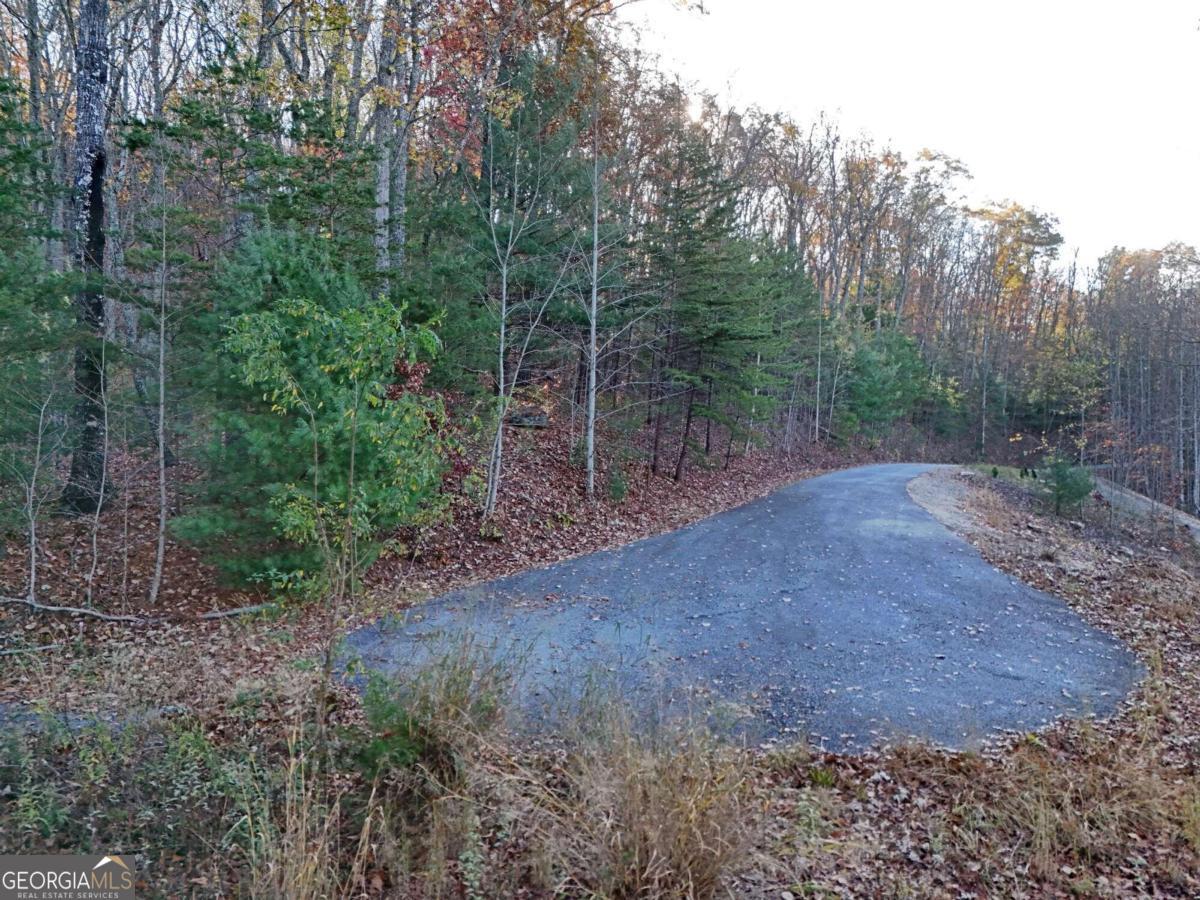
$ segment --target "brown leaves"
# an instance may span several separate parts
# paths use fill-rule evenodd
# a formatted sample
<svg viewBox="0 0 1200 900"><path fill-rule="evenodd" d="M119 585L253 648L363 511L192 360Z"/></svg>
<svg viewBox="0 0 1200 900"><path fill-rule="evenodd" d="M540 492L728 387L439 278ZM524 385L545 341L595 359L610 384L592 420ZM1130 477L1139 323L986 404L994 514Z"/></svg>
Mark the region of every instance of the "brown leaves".
<svg viewBox="0 0 1200 900"><path fill-rule="evenodd" d="M757 498L789 482L850 462L843 457L787 457L763 452L733 457L729 469L690 467L681 485L664 475L651 475L643 465L626 464L623 474L629 492L620 504L603 498L589 504L583 496L583 469L571 463L571 434L552 418L552 427L544 430L507 429L508 451L498 511L482 529L475 502L462 494L453 501L453 519L421 534L405 534L403 544L411 551L408 558L393 557L380 561L369 576L373 590L379 596L417 598L612 547L674 529ZM597 483L604 485L609 472L601 471Z"/></svg>
<svg viewBox="0 0 1200 900"><path fill-rule="evenodd" d="M999 483L954 479L913 495L974 544L993 565L1062 597L1090 622L1126 640L1141 655L1148 675L1122 713L1106 723L1062 723L1038 735L1014 735L974 753L954 754L923 746L902 746L855 757L791 748L749 752L751 801L742 808L758 840L727 887L737 896L915 896L944 897L1197 896L1200 887L1200 556L1183 546L1164 550L1163 535L1107 530L1103 509L1075 524L1043 516L1025 496ZM198 715L215 741L279 742L310 701L313 675L293 663L313 656L336 626L314 605L289 621L178 622L141 630L43 617L0 607L0 628L29 645L59 645L53 651L2 658L4 699L47 699L53 706L88 711L183 706ZM455 498L455 521L404 538L413 556L385 558L371 573L373 597L351 615L356 621L448 589L662 532L756 497L815 468L845 460L787 460L762 454L734 460L729 470L693 468L683 485L630 466L625 473L631 491L624 503L586 503L565 428L514 432L495 541L484 537L470 499ZM177 609L198 611L212 601L211 572L190 564L184 548L175 548L168 580ZM45 580L77 585L80 559L90 559L89 547L69 522L51 530ZM522 776L504 785L555 778L556 758L513 744L499 749ZM519 840L487 835L493 861L520 866ZM343 723L360 715L355 696L340 694L332 715ZM396 890L385 872L371 870L363 887L368 894ZM133 534L153 522L153 504L131 504L143 521L130 523ZM107 557L100 571L108 584L122 567Z"/></svg>
<svg viewBox="0 0 1200 900"><path fill-rule="evenodd" d="M115 451L110 455L107 492L109 497L97 522L92 517L52 519L40 525L38 555L38 601L46 604L90 607L107 613L192 618L198 613L252 603L251 595L221 585L213 568L205 564L193 549L174 540L168 532L163 583L157 604L151 609L146 600L153 570L157 537L157 488L155 462L147 457ZM8 554L0 557L0 594L25 597L28 574L28 548L16 537L8 545ZM197 468L182 462L170 469L172 507L178 504L177 494L199 475Z"/></svg>

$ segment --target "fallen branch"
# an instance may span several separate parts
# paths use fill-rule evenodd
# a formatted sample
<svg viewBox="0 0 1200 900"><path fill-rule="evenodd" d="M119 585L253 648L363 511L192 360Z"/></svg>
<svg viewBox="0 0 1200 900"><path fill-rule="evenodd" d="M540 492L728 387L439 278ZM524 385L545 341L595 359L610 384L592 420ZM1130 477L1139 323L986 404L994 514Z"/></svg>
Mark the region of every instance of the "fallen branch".
<svg viewBox="0 0 1200 900"><path fill-rule="evenodd" d="M265 603L224 610L211 611L200 615L198 619L205 620L211 620L246 615L250 615L269 610L275 607L275 603Z"/></svg>
<svg viewBox="0 0 1200 900"><path fill-rule="evenodd" d="M177 617L143 617L131 615L113 615L90 609L77 607L45 605L30 599L0 596L0 603L18 605L23 605L37 612L86 616L109 622L142 625L181 620ZM225 610L211 611L198 616L197 620L214 620L258 613L274 608L271 602Z"/></svg>
<svg viewBox="0 0 1200 900"><path fill-rule="evenodd" d="M142 624L152 620L130 615L113 615L85 608L45 605L28 598L16 598L4 596L0 596L0 603L15 605L23 605L36 611L41 612L88 616L99 619L103 621Z"/></svg>
<svg viewBox="0 0 1200 900"><path fill-rule="evenodd" d="M60 643L42 645L23 648L0 650L0 656L19 655L23 654L47 651L59 648L64 646Z"/></svg>

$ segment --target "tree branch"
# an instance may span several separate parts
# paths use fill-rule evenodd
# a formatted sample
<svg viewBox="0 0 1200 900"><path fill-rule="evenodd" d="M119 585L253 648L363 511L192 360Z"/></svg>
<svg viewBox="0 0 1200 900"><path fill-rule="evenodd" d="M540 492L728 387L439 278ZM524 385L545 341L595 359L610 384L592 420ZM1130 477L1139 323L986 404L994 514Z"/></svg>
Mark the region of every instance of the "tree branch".
<svg viewBox="0 0 1200 900"><path fill-rule="evenodd" d="M86 616L109 622L142 625L172 621L171 617L156 616L152 617L142 617L130 615L116 615L79 607L45 605L31 599L0 596L0 604L23 605L37 612ZM195 617L201 622L254 614L272 609L276 604L270 603L263 603L224 610L211 611Z"/></svg>
<svg viewBox="0 0 1200 900"><path fill-rule="evenodd" d="M121 622L135 624L142 624L153 620L129 615L113 615L85 608L74 607L45 605L28 598L16 598L4 596L0 596L0 603L12 605L22 605L39 612L56 613L87 616L110 622Z"/></svg>

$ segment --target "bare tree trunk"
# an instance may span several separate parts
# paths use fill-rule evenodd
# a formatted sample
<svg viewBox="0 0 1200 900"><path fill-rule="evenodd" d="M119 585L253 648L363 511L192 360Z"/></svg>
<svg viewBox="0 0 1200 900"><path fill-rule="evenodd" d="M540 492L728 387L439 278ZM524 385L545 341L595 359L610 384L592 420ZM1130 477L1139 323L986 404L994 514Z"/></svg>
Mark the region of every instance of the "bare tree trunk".
<svg viewBox="0 0 1200 900"><path fill-rule="evenodd" d="M985 330L983 347L984 365L982 376L980 421L980 457L985 459L986 453L988 396L988 386L990 367L987 359L989 340L989 332Z"/></svg>
<svg viewBox="0 0 1200 900"><path fill-rule="evenodd" d="M147 48L154 120L159 131L159 144L152 163L151 179L159 196L162 219L160 223L162 232L162 265L165 266L166 249L165 214L166 197L165 182L165 154L161 143L165 138L165 116L166 96L162 66L162 39L166 19L161 0L154 0L151 10L153 17ZM155 414L146 385L146 374L141 359L144 342L140 336L137 308L128 304L123 304L127 312L124 318L129 345L135 350L131 376L140 407L149 427L157 434L161 431L161 411ZM169 446L164 446L163 453L166 467L174 466L176 461ZM165 290L165 268L160 272L163 282L159 287ZM160 323L160 340L166 336ZM115 201L110 208L115 214L116 206Z"/></svg>
<svg viewBox="0 0 1200 900"><path fill-rule="evenodd" d="M684 473L688 444L693 421L695 386L689 387L684 429L681 440L681 447L673 477L676 482L681 481Z"/></svg>
<svg viewBox="0 0 1200 900"><path fill-rule="evenodd" d="M276 0L260 0L260 19L255 58L256 76L266 79L274 62L275 30L279 14ZM247 174L241 192L242 206L235 214L233 224L234 237L240 239L248 235L256 222L251 201L257 191L260 181L257 170L251 169ZM261 116L268 112L268 100L265 85L257 84L252 87L252 105L255 112Z"/></svg>
<svg viewBox="0 0 1200 900"><path fill-rule="evenodd" d="M756 376L755 385L752 394L753 397L747 425L747 432L743 454L748 456L751 446L752 438L757 412L757 399L759 394L758 380ZM762 360L761 352L757 352L755 365L756 369L756 375L760 372Z"/></svg>
<svg viewBox="0 0 1200 900"><path fill-rule="evenodd" d="M820 439L821 393L822 360L823 342L823 324L824 314L822 309L818 311L818 339L814 413L813 443L818 443Z"/></svg>
<svg viewBox="0 0 1200 900"><path fill-rule="evenodd" d="M417 0L407 0L404 47L397 62L402 63L400 73L395 78L398 87L403 87L398 116L393 113L393 142L391 151L390 218L389 223L390 271L396 275L402 274L406 263L406 224L409 151L412 123L416 112L417 92L421 77L421 3Z"/></svg>
<svg viewBox="0 0 1200 900"><path fill-rule="evenodd" d="M102 467L96 506L91 514L90 537L90 547L91 561L85 587L85 597L89 606L93 603L95 578L99 565L99 537L101 512L107 497L107 465ZM106 461L108 456L109 444L109 401L106 383L103 383L100 401L103 431L102 456ZM101 369L105 369L107 343L101 343Z"/></svg>
<svg viewBox="0 0 1200 900"><path fill-rule="evenodd" d="M586 421L586 496L590 501L595 495L595 443L598 346L597 342L599 263L599 213L600 177L598 146L594 127L593 132L593 185L591 271L591 285L588 315L589 327L587 370Z"/></svg>
<svg viewBox="0 0 1200 900"><path fill-rule="evenodd" d="M398 0L387 0L384 11L378 63L378 96L375 113L375 134L376 168L374 229L375 266L381 277L378 291L385 296L390 290L390 272L392 260L390 248L391 229L393 165L392 158L396 151L395 74L399 20Z"/></svg>
<svg viewBox="0 0 1200 900"><path fill-rule="evenodd" d="M656 390L656 408L650 464L648 474L658 474L664 419L663 400L660 390Z"/></svg>
<svg viewBox="0 0 1200 900"><path fill-rule="evenodd" d="M74 384L77 398L72 425L77 442L72 455L69 479L60 501L65 512L84 515L93 513L102 505L101 486L106 465L104 413L101 403L105 387L105 370L101 348L105 338L105 308L102 287L105 245L104 212L106 93L108 74L108 0L83 0L79 18L79 40L76 55L76 135L71 193L75 263L86 280L75 300L76 317L81 333L74 357Z"/></svg>
<svg viewBox="0 0 1200 900"><path fill-rule="evenodd" d="M508 272L507 261L501 264L501 292L499 316L498 352L497 367L498 417L489 464L487 492L482 513L484 519L488 518L495 512L502 474L503 454L504 421L506 413L507 388L506 379L508 294Z"/></svg>
<svg viewBox="0 0 1200 900"><path fill-rule="evenodd" d="M740 418L740 416L736 415L734 421L730 430L723 465L723 470L728 470L731 461L734 442L735 431Z"/></svg>
<svg viewBox="0 0 1200 900"><path fill-rule="evenodd" d="M25 40L29 83L28 98L30 124L41 131L42 125L41 96L41 30L38 0L26 0L26 31Z"/></svg>
<svg viewBox="0 0 1200 900"><path fill-rule="evenodd" d="M25 511L27 517L28 533L29 567L27 589L27 597L32 602L36 602L38 565L37 534L37 523L41 505L37 489L45 446L45 438L48 425L48 412L53 394L40 404L36 439L32 468L27 486Z"/></svg>
<svg viewBox="0 0 1200 900"><path fill-rule="evenodd" d="M390 281L388 274L390 263L388 218L390 214L390 139L387 134L391 131L389 114L381 106L376 113L376 124L375 147L377 155L376 166L375 204L375 238L374 236L376 270L381 276L378 290L381 295L386 295L390 289Z"/></svg>
<svg viewBox="0 0 1200 900"><path fill-rule="evenodd" d="M1192 435L1193 439L1192 456L1192 501L1193 513L1200 513L1200 342L1193 342L1192 347L1192 369L1193 391L1192 414Z"/></svg>
<svg viewBox="0 0 1200 900"><path fill-rule="evenodd" d="M404 121L394 124L394 139L390 154L391 177L389 191L389 202L390 216L388 222L389 273L393 277L402 276L406 262L406 229L409 139L410 126L408 113L402 110L401 117Z"/></svg>
<svg viewBox="0 0 1200 900"><path fill-rule="evenodd" d="M792 379L792 388L789 395L789 400L785 418L784 448L786 453L792 453L794 445L794 436L797 417L797 403L800 378L797 373Z"/></svg>
<svg viewBox="0 0 1200 900"><path fill-rule="evenodd" d="M364 52L368 30L364 28L350 28L350 35L352 43L351 59L347 92L347 113L345 130L346 142L353 147L358 138L361 103L366 89L362 82ZM357 0L354 13L353 22L363 22L367 20L369 0Z"/></svg>
<svg viewBox="0 0 1200 900"><path fill-rule="evenodd" d="M842 355L839 353L836 358L831 384L831 394L829 402L829 409L826 417L827 421L826 429L832 433L831 429L835 418L837 394L842 365Z"/></svg>
<svg viewBox="0 0 1200 900"><path fill-rule="evenodd" d="M710 413L705 419L705 433L704 454L707 459L711 452L712 436L712 430L713 420L711 414L713 398L713 384L710 378L707 385L705 405L709 409Z"/></svg>
<svg viewBox="0 0 1200 900"><path fill-rule="evenodd" d="M123 607L127 607L129 595L130 555L130 515L131 511L130 496L130 466L123 467L122 480L122 536L121 540L122 554L121 597ZM122 446L129 447L128 420L123 418L122 439Z"/></svg>
<svg viewBox="0 0 1200 900"><path fill-rule="evenodd" d="M148 598L150 605L154 606L157 602L162 583L165 555L165 540L168 515L168 501L166 477L167 461L167 451L165 421L166 407L166 355L165 351L167 307L166 297L167 265L167 231L165 169L160 160L159 171L161 256L159 261L158 294L158 356L157 363L158 385L157 408L157 466L159 502L155 561Z"/></svg>

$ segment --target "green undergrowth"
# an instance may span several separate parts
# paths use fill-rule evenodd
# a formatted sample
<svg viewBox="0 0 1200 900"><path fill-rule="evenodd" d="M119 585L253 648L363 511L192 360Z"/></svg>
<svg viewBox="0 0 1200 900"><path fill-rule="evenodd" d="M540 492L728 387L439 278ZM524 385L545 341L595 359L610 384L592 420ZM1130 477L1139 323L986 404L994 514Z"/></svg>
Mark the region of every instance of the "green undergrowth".
<svg viewBox="0 0 1200 900"><path fill-rule="evenodd" d="M717 896L752 839L746 804L752 766L748 754L720 744L700 730L669 725L643 732L618 702L591 703L567 738L552 742L517 737L505 728L512 674L491 654L465 643L406 677L371 679L359 704L344 702L324 724L309 714L286 722L269 716L278 699L267 689L237 699L219 720L129 714L127 722L83 721L40 711L7 728L0 741L0 842L13 853L119 853L132 861L150 896L243 896L293 898L370 895L484 898L529 891L535 896L613 897Z"/></svg>

